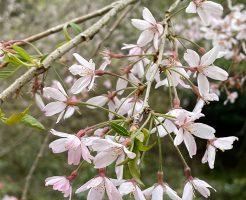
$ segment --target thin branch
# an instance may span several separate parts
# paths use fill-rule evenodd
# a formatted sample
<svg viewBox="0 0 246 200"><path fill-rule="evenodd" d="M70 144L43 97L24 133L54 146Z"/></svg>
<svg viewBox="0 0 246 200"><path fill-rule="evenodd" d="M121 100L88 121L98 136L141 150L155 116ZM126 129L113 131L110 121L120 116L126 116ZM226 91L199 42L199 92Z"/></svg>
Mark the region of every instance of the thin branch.
<svg viewBox="0 0 246 200"><path fill-rule="evenodd" d="M26 200L27 198L27 193L30 186L32 175L33 177L34 172L37 167L38 163L44 152L46 146L48 142L50 135L48 132L44 139L39 151L29 171L27 177L26 175L26 179L24 187L22 194L21 200Z"/></svg>
<svg viewBox="0 0 246 200"><path fill-rule="evenodd" d="M123 1L121 0L115 3L114 2L114 7L98 21L93 25L89 28L80 34L78 35L68 42L55 50L51 53L49 55L42 63L42 67L38 68L34 67L30 69L24 74L20 77L6 89L0 94L0 104L2 104L5 100L11 96L18 90L31 80L34 77L38 74L40 74L40 70L46 71L55 60L59 58L70 50L77 46L79 44L85 41L92 39L95 34L96 34L119 12L127 6L136 2L136 0L125 0Z"/></svg>

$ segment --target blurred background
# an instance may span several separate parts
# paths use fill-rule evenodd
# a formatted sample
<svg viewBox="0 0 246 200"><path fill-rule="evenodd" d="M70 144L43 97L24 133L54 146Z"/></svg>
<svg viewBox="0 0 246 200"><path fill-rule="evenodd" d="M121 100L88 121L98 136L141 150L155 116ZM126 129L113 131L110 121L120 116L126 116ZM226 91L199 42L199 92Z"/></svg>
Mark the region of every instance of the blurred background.
<svg viewBox="0 0 246 200"><path fill-rule="evenodd" d="M232 85L232 90L238 92L238 97L233 104L229 102L225 107L223 103L227 97L226 91L221 91L220 102L213 102L202 111L206 116L199 121L215 127L217 137L236 136L240 139L235 143L233 150L222 152L218 150L214 169L210 170L207 164L202 164L201 160L206 148L206 142L198 140L198 153L191 161L183 144L181 149L191 167L195 177L205 180L215 188L218 192L213 192L210 199L223 200L241 200L246 199L246 136L246 100L245 83ZM0 198L7 194L20 198L23 190L25 179L45 137L49 130L54 124L57 118L45 118L32 100L31 83L14 98L5 103L2 108L7 115L22 111L32 103L30 113L46 126L48 131L41 131L29 128L22 125L10 126L0 123ZM49 28L102 7L114 1L104 0L91 1L87 0L0 0L0 40L22 39L33 34L41 32ZM50 176L68 174L75 168L66 164L67 154L52 154L50 149L46 148L31 179L31 186L28 192L28 199L33 200L62 199L62 194L44 186L44 179ZM143 7L147 6L158 20L162 20L163 12L172 1L168 0L143 0L140 5L134 8L119 25L110 38L103 43L101 50L105 47L114 52L120 52L123 43L135 43L140 32L131 26L130 18L140 18ZM164 156L164 168L166 180L181 196L185 180L181 163L171 143L164 138L165 142L163 146ZM80 113L55 126L55 130L71 133L85 127L106 119L106 114L98 111L85 108ZM90 41L78 46L75 50L66 54L60 61L67 64L65 68L57 62L53 66L63 79L69 75L66 67L70 66L74 61L71 54L76 51L86 58L91 58L100 42L108 31L114 21L113 19L110 24L102 30ZM154 147L147 155L142 168L143 181L150 187L155 181L158 164L158 148ZM49 53L65 40L64 34L60 32L33 43L45 53ZM231 76L245 77L246 73L246 63L243 59L235 63L230 59L223 59L218 60L218 65L228 69ZM162 89L157 89L151 96L151 103L157 111L165 113L168 109L168 92ZM75 187L81 185L95 175L95 170L84 165L78 179L74 183ZM184 100L181 106L192 111L196 101L195 96L190 92L180 92L180 98ZM22 69L7 79L0 79L0 92L26 70ZM183 30L187 15L182 11L175 21L178 30ZM106 88L100 87L108 79L102 78L97 84L96 89L90 94L95 95L106 93ZM50 86L53 79L59 80L55 71L50 70L44 85ZM117 72L126 62L115 60L110 67ZM99 19L98 17L79 25L83 31ZM197 42L202 46L206 43L208 49L212 42L199 38ZM226 1L216 1L224 5L225 14L229 12ZM102 62L102 58L97 55L93 58L98 65ZM236 0L233 4L245 4L245 0ZM72 199L86 199L85 194ZM56 137L51 137L49 141L53 141ZM195 199L202 199L199 194ZM193 28L187 25L185 29ZM116 81L111 80L113 86ZM191 44L187 43L187 48Z"/></svg>

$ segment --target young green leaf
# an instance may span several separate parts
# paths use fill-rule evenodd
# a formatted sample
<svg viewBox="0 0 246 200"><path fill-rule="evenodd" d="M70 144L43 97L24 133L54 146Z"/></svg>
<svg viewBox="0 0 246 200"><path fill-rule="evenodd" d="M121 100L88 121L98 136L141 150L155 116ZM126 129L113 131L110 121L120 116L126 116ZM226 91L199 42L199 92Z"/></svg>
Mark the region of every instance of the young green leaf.
<svg viewBox="0 0 246 200"><path fill-rule="evenodd" d="M125 128L115 123L111 123L111 127L114 131L123 136L129 136L130 134Z"/></svg>
<svg viewBox="0 0 246 200"><path fill-rule="evenodd" d="M4 122L5 123L8 125L11 125L9 126L16 124L16 123L20 123L20 122L24 116L28 113L29 109L29 108L30 107L26 108L23 112L14 114L7 118Z"/></svg>
<svg viewBox="0 0 246 200"><path fill-rule="evenodd" d="M11 66L7 66L9 67L0 70L0 80L3 79L7 78L13 75L19 68L20 67Z"/></svg>
<svg viewBox="0 0 246 200"><path fill-rule="evenodd" d="M41 130L45 130L45 128L37 119L30 115L26 114L27 115L24 115L20 122L21 123L33 128L35 128Z"/></svg>
<svg viewBox="0 0 246 200"><path fill-rule="evenodd" d="M32 62L32 59L31 58L26 51L22 48L16 45L12 45L12 47L20 57L27 61Z"/></svg>
<svg viewBox="0 0 246 200"><path fill-rule="evenodd" d="M155 146L156 142L153 143L149 145L144 145L141 141L137 140L135 140L135 144L137 147L139 151L148 151Z"/></svg>
<svg viewBox="0 0 246 200"><path fill-rule="evenodd" d="M68 42L69 40L70 42L71 38L68 32L67 27L68 29L68 24L67 24L63 26L63 32L65 37Z"/></svg>
<svg viewBox="0 0 246 200"><path fill-rule="evenodd" d="M72 22L70 23L69 24L74 31L79 34L80 32L81 34L82 30L80 26Z"/></svg>

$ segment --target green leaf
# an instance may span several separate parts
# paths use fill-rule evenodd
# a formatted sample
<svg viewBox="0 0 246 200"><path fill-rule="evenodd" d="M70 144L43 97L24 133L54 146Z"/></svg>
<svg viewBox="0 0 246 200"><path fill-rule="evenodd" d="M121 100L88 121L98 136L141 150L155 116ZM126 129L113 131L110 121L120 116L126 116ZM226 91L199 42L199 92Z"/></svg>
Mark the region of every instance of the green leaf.
<svg viewBox="0 0 246 200"><path fill-rule="evenodd" d="M144 143L149 139L150 135L148 130L144 128L140 131L144 134L144 142L143 140Z"/></svg>
<svg viewBox="0 0 246 200"><path fill-rule="evenodd" d="M3 112L1 108L0 109L0 120L4 120L5 114Z"/></svg>
<svg viewBox="0 0 246 200"><path fill-rule="evenodd" d="M79 34L80 32L81 34L82 30L80 26L72 22L70 23L69 24L74 31Z"/></svg>
<svg viewBox="0 0 246 200"><path fill-rule="evenodd" d="M123 136L129 136L130 134L125 128L115 123L111 123L111 127L114 131Z"/></svg>
<svg viewBox="0 0 246 200"><path fill-rule="evenodd" d="M32 59L31 58L26 51L22 48L16 45L12 45L12 47L20 57L27 61L33 62L32 61Z"/></svg>
<svg viewBox="0 0 246 200"><path fill-rule="evenodd" d="M156 145L156 142L153 143L149 145L145 145L141 142L139 140L135 140L135 143L139 151L148 151Z"/></svg>
<svg viewBox="0 0 246 200"><path fill-rule="evenodd" d="M20 67L10 66L9 68L9 66L5 68L0 70L0 80L3 79L7 78L13 75L19 68Z"/></svg>
<svg viewBox="0 0 246 200"><path fill-rule="evenodd" d="M23 116L20 122L30 127L39 129L40 130L45 130L45 128L37 119L30 115L27 114Z"/></svg>
<svg viewBox="0 0 246 200"><path fill-rule="evenodd" d="M21 122L22 118L28 113L29 109L29 108L30 107L26 108L23 112L14 114L12 115L3 122L6 123L7 125L11 125L10 126L15 124Z"/></svg>
<svg viewBox="0 0 246 200"><path fill-rule="evenodd" d="M68 29L68 24L67 24L63 26L63 32L65 37L68 42L69 40L70 42L71 38L68 32L67 27Z"/></svg>

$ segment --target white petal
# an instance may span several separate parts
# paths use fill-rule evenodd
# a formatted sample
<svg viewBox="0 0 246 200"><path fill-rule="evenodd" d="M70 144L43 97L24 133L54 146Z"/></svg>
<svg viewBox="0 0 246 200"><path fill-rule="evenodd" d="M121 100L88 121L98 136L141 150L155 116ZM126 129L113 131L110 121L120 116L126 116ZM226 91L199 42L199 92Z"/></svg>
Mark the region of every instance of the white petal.
<svg viewBox="0 0 246 200"><path fill-rule="evenodd" d="M210 145L208 147L208 155L207 153L208 157L208 163L210 168L213 169L214 167L215 158L216 154L216 150L214 146Z"/></svg>
<svg viewBox="0 0 246 200"><path fill-rule="evenodd" d="M132 194L134 194L134 198L137 200L146 200L143 194L143 193L137 185L134 187L136 187L136 191Z"/></svg>
<svg viewBox="0 0 246 200"><path fill-rule="evenodd" d="M76 64L72 65L70 68L69 66L69 70L73 75L77 75L81 74L82 70L83 72L83 66L81 65Z"/></svg>
<svg viewBox="0 0 246 200"><path fill-rule="evenodd" d="M116 161L116 163L115 172L118 180L122 180L123 178L123 173L124 165L122 165L118 166L118 164L122 163L125 159L125 155L123 154L121 154Z"/></svg>
<svg viewBox="0 0 246 200"><path fill-rule="evenodd" d="M142 47L149 43L149 42L153 40L154 36L154 32L149 30L144 30L146 31L143 31L140 35L138 39L137 44Z"/></svg>
<svg viewBox="0 0 246 200"><path fill-rule="evenodd" d="M194 188L202 195L207 198L208 197L210 196L210 192L208 188L208 187L211 188L212 188L211 186L204 181L197 179L193 179L193 182L192 180Z"/></svg>
<svg viewBox="0 0 246 200"><path fill-rule="evenodd" d="M155 187L156 186L152 186L148 188L143 191L143 194L147 197L149 198L152 194L153 190Z"/></svg>
<svg viewBox="0 0 246 200"><path fill-rule="evenodd" d="M155 187L152 193L152 200L163 200L163 186L159 185L156 187Z"/></svg>
<svg viewBox="0 0 246 200"><path fill-rule="evenodd" d="M81 147L79 146L76 148L72 148L68 150L68 164L71 165L78 165L80 163L81 155Z"/></svg>
<svg viewBox="0 0 246 200"><path fill-rule="evenodd" d="M190 49L188 49L186 53L184 55L184 60L188 63L190 67L197 67L200 63L200 56L194 51Z"/></svg>
<svg viewBox="0 0 246 200"><path fill-rule="evenodd" d="M152 14L149 10L149 9L145 7L143 10L142 14L144 19L145 20L153 24L157 23L156 22L156 21Z"/></svg>
<svg viewBox="0 0 246 200"><path fill-rule="evenodd" d="M203 9L199 7L197 8L197 12L201 19L204 25L208 26L211 22L211 19L207 12Z"/></svg>
<svg viewBox="0 0 246 200"><path fill-rule="evenodd" d="M201 65L203 65L207 66L213 64L213 63L217 58L220 51L220 47L218 46L217 46L213 48L201 57Z"/></svg>
<svg viewBox="0 0 246 200"><path fill-rule="evenodd" d="M126 195L134 191L135 189L135 188L132 183L133 182L124 182L126 183L122 183L119 188L119 191L122 196Z"/></svg>
<svg viewBox="0 0 246 200"><path fill-rule="evenodd" d="M131 21L134 27L135 26L137 29L141 30L145 30L151 27L152 25L148 22L144 20L134 19L131 20Z"/></svg>
<svg viewBox="0 0 246 200"><path fill-rule="evenodd" d="M196 143L194 138L190 133L186 132L184 132L184 142L187 149L191 158L196 154L197 148Z"/></svg>
<svg viewBox="0 0 246 200"><path fill-rule="evenodd" d="M130 159L134 159L136 156L136 154L130 151L125 147L124 148L123 147L124 151Z"/></svg>
<svg viewBox="0 0 246 200"><path fill-rule="evenodd" d="M106 190L109 200L122 200L122 198L119 192L115 186L113 184L108 178L105 178L105 184Z"/></svg>
<svg viewBox="0 0 246 200"><path fill-rule="evenodd" d="M193 198L193 188L190 182L187 182L184 188L182 199L183 200L192 200Z"/></svg>
<svg viewBox="0 0 246 200"><path fill-rule="evenodd" d="M91 188L88 194L87 199L88 200L102 200L105 193L105 189L104 185L100 184L102 185L100 185L96 187Z"/></svg>
<svg viewBox="0 0 246 200"><path fill-rule="evenodd" d="M112 152L108 151L105 151L98 153L93 160L94 162L95 167L94 165L94 167L100 169L98 168L103 168L110 165L111 164L117 159L118 155Z"/></svg>
<svg viewBox="0 0 246 200"><path fill-rule="evenodd" d="M62 138L58 139L54 141L49 144L49 148L51 148L53 153L61 153L67 151L67 149L65 147L65 143L67 142L67 138Z"/></svg>
<svg viewBox="0 0 246 200"><path fill-rule="evenodd" d="M87 182L83 185L77 189L75 193L78 193L83 192L91 188L91 187L95 187L102 183L103 179L103 178L99 176L100 177L94 178L92 179Z"/></svg>
<svg viewBox="0 0 246 200"><path fill-rule="evenodd" d="M227 80L228 77L228 73L224 70L216 66L209 66L207 68L206 66L203 70L203 73L208 77L212 79L217 80L223 81Z"/></svg>
<svg viewBox="0 0 246 200"><path fill-rule="evenodd" d="M78 94L79 93L89 85L91 80L91 77L83 77L79 78L78 80L76 80L71 89L71 93L76 94Z"/></svg>
<svg viewBox="0 0 246 200"><path fill-rule="evenodd" d="M50 132L54 135L61 137L63 137L67 138L73 136L73 135L66 133L57 131L53 129L51 129Z"/></svg>
<svg viewBox="0 0 246 200"><path fill-rule="evenodd" d="M115 143L105 139L97 139L93 141L92 144L92 149L95 151L104 151L112 147L116 146Z"/></svg>
<svg viewBox="0 0 246 200"><path fill-rule="evenodd" d="M233 148L232 144L233 144L234 141L238 140L238 138L233 136L229 137L227 137L217 138L213 143L213 145L217 148L218 148L223 151L224 150L228 150Z"/></svg>
<svg viewBox="0 0 246 200"><path fill-rule="evenodd" d="M72 116L75 111L75 108L73 106L69 106L67 109L67 110L64 116L64 119L66 119Z"/></svg>
<svg viewBox="0 0 246 200"><path fill-rule="evenodd" d="M192 1L191 1L186 9L186 13L196 13L196 4Z"/></svg>
<svg viewBox="0 0 246 200"><path fill-rule="evenodd" d="M56 114L59 113L65 109L67 105L65 103L61 102L52 102L48 104L44 107L44 109L43 110L45 115L47 116L51 116Z"/></svg>
<svg viewBox="0 0 246 200"><path fill-rule="evenodd" d="M174 145L176 145L176 146L181 144L183 142L184 138L184 131L181 127L178 131L176 136L174 140Z"/></svg>
<svg viewBox="0 0 246 200"><path fill-rule="evenodd" d="M183 200L177 195L176 191L175 191L169 187L170 186L165 185L166 191L165 191L169 197L170 199L175 200Z"/></svg>
<svg viewBox="0 0 246 200"><path fill-rule="evenodd" d="M108 99L107 97L103 96L98 96L91 98L89 100L88 99L86 103L95 104L93 105L101 106L101 107L105 105L107 103ZM86 106L92 109L93 109L96 107L90 106Z"/></svg>
<svg viewBox="0 0 246 200"><path fill-rule="evenodd" d="M36 103L40 110L43 110L45 106L43 101L41 97L41 96L36 93L35 95L35 99Z"/></svg>
<svg viewBox="0 0 246 200"><path fill-rule="evenodd" d="M202 123L194 123L190 125L192 134L200 138L205 139L211 139L215 138L214 132L215 134L215 129L210 126L207 125Z"/></svg>
<svg viewBox="0 0 246 200"><path fill-rule="evenodd" d="M95 64L91 62L89 62L79 55L80 54L74 53L73 55L76 59L81 65L90 69L94 69L93 65L94 67L95 65Z"/></svg>
<svg viewBox="0 0 246 200"><path fill-rule="evenodd" d="M117 81L116 85L116 89L117 91L120 90L122 91L118 92L119 95L122 95L124 91L125 90L121 90L127 87L128 82L126 80L119 78Z"/></svg>
<svg viewBox="0 0 246 200"><path fill-rule="evenodd" d="M209 82L207 78L203 74L199 73L198 76L197 80L198 84L199 93L204 97L205 96L209 93Z"/></svg>
<svg viewBox="0 0 246 200"><path fill-rule="evenodd" d="M46 87L43 89L44 95L46 95L56 100L61 101L66 101L67 99L66 95L65 97L64 94L57 89L50 87Z"/></svg>
<svg viewBox="0 0 246 200"><path fill-rule="evenodd" d="M62 85L59 81L55 81L57 82L55 83L60 92L65 96L67 96L67 94Z"/></svg>

